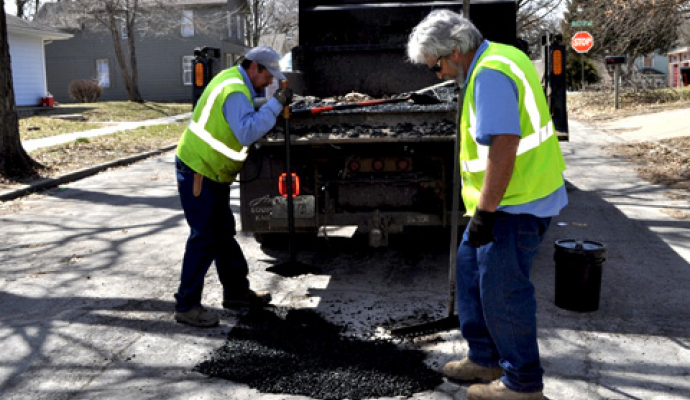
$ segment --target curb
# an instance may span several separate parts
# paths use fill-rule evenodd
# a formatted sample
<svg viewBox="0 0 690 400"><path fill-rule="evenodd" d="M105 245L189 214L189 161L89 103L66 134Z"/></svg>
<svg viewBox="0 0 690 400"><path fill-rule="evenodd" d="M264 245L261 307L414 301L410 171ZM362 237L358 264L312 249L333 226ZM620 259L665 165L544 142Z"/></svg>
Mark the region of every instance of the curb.
<svg viewBox="0 0 690 400"><path fill-rule="evenodd" d="M6 201L13 200L26 195L45 190L50 189L62 184L72 182L90 176L94 175L104 170L114 167L128 165L140 160L159 155L174 149L177 147L177 143L156 150L114 160L106 163L91 167L84 168L64 175L56 178L48 178L37 181L28 185L25 185L17 189L12 189L0 192L0 201Z"/></svg>

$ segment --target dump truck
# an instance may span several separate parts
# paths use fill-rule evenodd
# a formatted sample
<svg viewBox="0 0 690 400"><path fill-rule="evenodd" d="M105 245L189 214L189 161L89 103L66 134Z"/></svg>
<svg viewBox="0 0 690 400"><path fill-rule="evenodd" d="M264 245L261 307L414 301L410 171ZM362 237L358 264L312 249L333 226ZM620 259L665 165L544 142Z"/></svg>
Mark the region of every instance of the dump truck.
<svg viewBox="0 0 690 400"><path fill-rule="evenodd" d="M370 246L386 246L390 234L427 227L448 228L451 222L455 159L454 153L458 113L457 88L440 82L426 67L413 64L406 60L406 44L412 29L433 9L444 8L462 12L462 1L437 1L299 0L300 45L292 50L293 72L288 74L289 85L300 97L291 105L292 113L252 148L240 174L240 208L242 231L253 233L259 242L288 232L329 235L335 232L356 232L368 235ZM521 45L516 35L516 3L512 1L475 1L471 3L470 18L488 40L514 45ZM353 92L390 100L374 106L359 106L316 113L307 111L325 105L322 99L352 96ZM292 203L290 209L286 192L286 159L290 160ZM417 94L432 96L441 101L436 104L422 104L414 100ZM288 158L285 139L290 138Z"/></svg>

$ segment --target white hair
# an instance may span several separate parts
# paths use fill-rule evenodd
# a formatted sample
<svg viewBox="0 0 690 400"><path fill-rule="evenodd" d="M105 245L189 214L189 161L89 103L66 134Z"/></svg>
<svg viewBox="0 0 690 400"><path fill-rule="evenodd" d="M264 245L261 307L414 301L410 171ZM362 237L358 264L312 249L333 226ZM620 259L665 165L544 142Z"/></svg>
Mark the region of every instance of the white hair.
<svg viewBox="0 0 690 400"><path fill-rule="evenodd" d="M407 54L410 61L414 63L425 63L427 58L435 58L451 54L457 48L463 55L478 48L483 40L481 32L468 20L461 15L446 9L433 10L428 16L413 29L407 45Z"/></svg>

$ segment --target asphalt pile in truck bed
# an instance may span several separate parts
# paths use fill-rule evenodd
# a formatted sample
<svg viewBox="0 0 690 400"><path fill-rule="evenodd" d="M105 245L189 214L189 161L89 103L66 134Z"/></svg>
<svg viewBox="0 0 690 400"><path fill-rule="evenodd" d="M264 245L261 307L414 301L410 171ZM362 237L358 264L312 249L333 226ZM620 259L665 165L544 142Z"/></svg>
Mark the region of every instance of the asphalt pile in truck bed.
<svg viewBox="0 0 690 400"><path fill-rule="evenodd" d="M406 110L432 110L437 109L442 110L450 108L455 109L457 102L458 95L457 90L453 87L440 87L436 88L420 91L420 95L438 99L439 104L416 104L412 101L407 102L383 104L337 111L341 113L366 112L382 112ZM290 105L292 110L307 109L317 107L355 103L372 100L375 100L375 98L365 94L353 92L342 96L338 96L326 98L320 98L312 96L305 96L295 95L292 104ZM391 99L396 99L404 97L408 97L411 93L399 93L386 98Z"/></svg>
<svg viewBox="0 0 690 400"><path fill-rule="evenodd" d="M455 134L455 128L453 124L449 122L439 122L431 123L423 122L419 124L403 123L399 123L392 126L387 125L369 124L350 124L350 123L330 125L324 124L317 124L309 127L301 126L294 126L290 128L290 132L293 137L310 137L314 138L323 137L335 138L384 137L389 137L391 138L402 137L446 136ZM281 126L277 126L266 136L271 139L280 138L284 137L284 128Z"/></svg>
<svg viewBox="0 0 690 400"><path fill-rule="evenodd" d="M195 367L195 371L211 376L243 383L264 393L303 395L318 399L357 399L399 396L410 396L415 393L431 390L442 383L441 375L424 364L425 354L418 350L400 348L390 340L380 339L365 339L342 336L343 328L325 321L315 311L278 308L253 311L244 316L229 333L227 343L212 354L210 358Z"/></svg>
<svg viewBox="0 0 690 400"><path fill-rule="evenodd" d="M358 118L352 117L352 123L329 123L329 118L323 118L319 115L308 115L294 118L290 126L290 132L293 137L317 138L321 137L334 138L387 137L391 138L404 137L447 136L455 134L455 124L453 120L444 121L426 122L424 117L419 118L420 122L414 124L407 122L395 123L395 117L388 117L385 123L365 123L357 122ZM385 104L326 112L323 114L386 114L455 111L457 107L457 93L454 87L441 87L421 92L421 94L436 97L440 102L436 104L416 104L412 101ZM351 93L344 96L333 97L324 99L311 96L296 96L291 106L292 110L308 109L327 106L357 103L375 99L367 95L358 93ZM267 135L267 139L282 139L284 135L284 124L278 123ZM406 96L410 93L403 93L389 97L394 99ZM300 120L308 121L300 124Z"/></svg>

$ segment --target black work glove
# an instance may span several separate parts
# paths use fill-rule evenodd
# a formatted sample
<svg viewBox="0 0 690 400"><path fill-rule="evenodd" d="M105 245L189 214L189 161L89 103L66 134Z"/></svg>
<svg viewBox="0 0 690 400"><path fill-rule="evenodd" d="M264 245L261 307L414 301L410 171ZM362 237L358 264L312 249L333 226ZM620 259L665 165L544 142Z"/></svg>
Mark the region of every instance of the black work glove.
<svg viewBox="0 0 690 400"><path fill-rule="evenodd" d="M286 88L284 89L280 89L275 92L274 97L284 106L288 106L292 101L293 96L293 92L290 88Z"/></svg>
<svg viewBox="0 0 690 400"><path fill-rule="evenodd" d="M496 215L496 213L477 209L471 219L468 230L468 240L472 246L479 247L494 241L493 231Z"/></svg>

